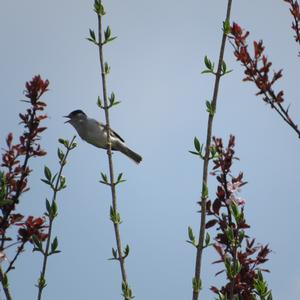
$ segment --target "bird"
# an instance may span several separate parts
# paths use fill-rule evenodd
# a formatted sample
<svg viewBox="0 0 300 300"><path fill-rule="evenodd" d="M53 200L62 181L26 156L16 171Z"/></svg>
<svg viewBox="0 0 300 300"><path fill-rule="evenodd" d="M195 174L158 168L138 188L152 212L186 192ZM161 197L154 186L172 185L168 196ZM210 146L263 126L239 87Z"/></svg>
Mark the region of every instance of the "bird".
<svg viewBox="0 0 300 300"><path fill-rule="evenodd" d="M107 126L103 124L92 118L89 118L82 110L78 109L73 111L64 117L69 119L64 123L68 123L72 125L83 140L92 145L99 148L108 149L107 138ZM137 153L133 151L127 147L123 138L118 134L114 130L110 129L110 138L112 151L113 150L119 151L131 159L138 164L142 161L142 157Z"/></svg>

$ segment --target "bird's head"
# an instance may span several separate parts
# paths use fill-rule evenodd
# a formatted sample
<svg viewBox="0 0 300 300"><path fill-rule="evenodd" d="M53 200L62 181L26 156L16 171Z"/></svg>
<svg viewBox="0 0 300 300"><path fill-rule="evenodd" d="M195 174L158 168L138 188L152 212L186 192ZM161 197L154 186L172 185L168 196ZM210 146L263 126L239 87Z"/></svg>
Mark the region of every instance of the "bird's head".
<svg viewBox="0 0 300 300"><path fill-rule="evenodd" d="M63 117L68 118L70 119L65 122L65 123L69 123L73 125L78 122L82 122L82 121L87 119L87 115L81 110L76 110L72 111L69 115Z"/></svg>

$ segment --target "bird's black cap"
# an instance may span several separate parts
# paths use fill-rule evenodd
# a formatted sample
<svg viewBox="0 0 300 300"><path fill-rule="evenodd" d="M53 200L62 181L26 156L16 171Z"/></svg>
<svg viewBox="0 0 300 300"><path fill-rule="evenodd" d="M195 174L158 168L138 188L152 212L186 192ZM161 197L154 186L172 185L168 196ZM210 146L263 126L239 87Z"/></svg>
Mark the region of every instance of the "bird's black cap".
<svg viewBox="0 0 300 300"><path fill-rule="evenodd" d="M65 116L66 117L71 118L79 114L85 115L86 117L86 114L81 110L76 110L72 111L69 115Z"/></svg>

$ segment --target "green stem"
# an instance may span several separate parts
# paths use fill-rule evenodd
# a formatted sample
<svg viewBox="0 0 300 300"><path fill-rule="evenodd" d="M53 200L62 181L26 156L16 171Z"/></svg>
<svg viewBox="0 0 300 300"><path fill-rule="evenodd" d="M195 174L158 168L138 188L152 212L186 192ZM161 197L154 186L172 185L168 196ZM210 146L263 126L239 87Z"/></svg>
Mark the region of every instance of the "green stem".
<svg viewBox="0 0 300 300"><path fill-rule="evenodd" d="M110 126L110 122L108 102L106 82L106 75L104 66L103 43L103 38L102 31L103 33L102 24L102 16L98 13L98 31L99 55L101 70L102 93L103 95L104 107L106 124L107 136L107 151L109 167L110 179L111 194L112 200L112 206L113 210L117 213L117 197L114 178L114 171L112 155L112 147L110 137L110 133L111 129ZM127 276L125 266L125 261L123 255L123 250L120 232L120 228L118 223L114 222L114 229L117 247L118 255L118 260L120 264L121 273L123 282L124 283L128 284L127 280ZM101 5L103 3L100 1Z"/></svg>
<svg viewBox="0 0 300 300"><path fill-rule="evenodd" d="M205 237L206 211L206 206L207 198L203 196L208 185L208 170L212 132L213 122L214 118L214 114L209 114L208 118L207 133L206 138L205 155L203 165L202 185L201 200L201 213L200 228L198 240L196 257L194 278L196 282L200 282L201 274L202 258L204 241ZM227 36L225 32L223 32L217 71L215 75L215 81L213 95L212 103L211 104L216 110L220 79L222 75L222 64L224 56L225 47ZM228 0L226 18L226 22L229 22L230 18L231 8L232 4L232 0ZM192 300L198 300L200 292L200 289L194 289Z"/></svg>
<svg viewBox="0 0 300 300"><path fill-rule="evenodd" d="M45 277L48 259L52 233L54 217L53 217L49 215L49 228L45 251L43 253L43 260L42 269L40 277L38 284L38 295L37 299L40 300L42 299L42 293L45 286L45 285L41 284L41 280L44 281ZM59 171L54 188L53 189L53 193L51 205L53 208L53 203L55 202L57 197L57 193L59 189L60 178L62 174L63 169L66 163L66 160L70 151L72 146L75 139L75 135L70 142L65 155L63 159L60 163L60 167Z"/></svg>

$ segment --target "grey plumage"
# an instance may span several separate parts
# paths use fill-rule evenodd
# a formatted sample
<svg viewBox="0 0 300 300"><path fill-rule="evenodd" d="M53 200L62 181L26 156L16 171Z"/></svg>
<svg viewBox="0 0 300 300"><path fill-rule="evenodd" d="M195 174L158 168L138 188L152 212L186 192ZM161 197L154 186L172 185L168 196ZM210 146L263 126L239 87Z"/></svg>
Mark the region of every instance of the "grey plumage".
<svg viewBox="0 0 300 300"><path fill-rule="evenodd" d="M66 117L70 119L64 123L70 123L76 130L81 138L87 142L99 148L107 149L107 130L106 126L91 118L88 118L84 112L80 110L75 110ZM137 163L141 162L142 158L139 154L135 152L126 146L125 141L114 131L110 128L110 138L112 146L112 150L119 151L127 156L133 160Z"/></svg>

